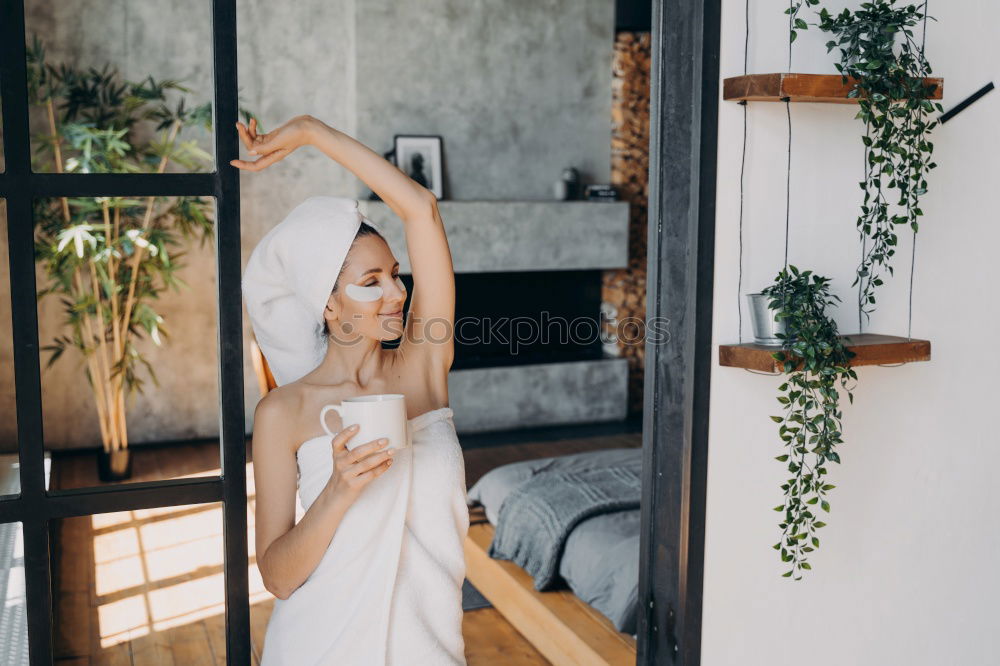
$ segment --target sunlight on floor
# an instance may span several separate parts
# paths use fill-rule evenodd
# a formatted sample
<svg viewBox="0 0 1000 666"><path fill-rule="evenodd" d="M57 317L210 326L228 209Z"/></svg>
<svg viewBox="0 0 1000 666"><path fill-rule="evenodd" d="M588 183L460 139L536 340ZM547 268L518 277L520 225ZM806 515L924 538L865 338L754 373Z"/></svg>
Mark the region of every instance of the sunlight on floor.
<svg viewBox="0 0 1000 666"><path fill-rule="evenodd" d="M101 647L105 648L149 634L224 613L223 538L223 515L221 503L167 507L93 515L92 522L95 589ZM248 493L249 598L251 605L274 598L265 590L256 565L254 537L254 491L252 469L248 463L246 470ZM201 472L190 477L206 475Z"/></svg>

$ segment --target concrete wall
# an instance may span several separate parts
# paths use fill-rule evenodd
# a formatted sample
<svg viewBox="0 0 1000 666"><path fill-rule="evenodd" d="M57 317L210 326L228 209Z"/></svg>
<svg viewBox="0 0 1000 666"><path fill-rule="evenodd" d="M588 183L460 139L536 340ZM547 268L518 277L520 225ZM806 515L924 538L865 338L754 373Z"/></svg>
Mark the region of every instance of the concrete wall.
<svg viewBox="0 0 1000 666"><path fill-rule="evenodd" d="M455 199L548 199L564 167L575 165L587 183L610 181L611 63L613 47L614 1L600 0L573 2L518 0L471 3L458 0L424 0L415 3L396 0L363 0L356 13L358 139L370 146L390 147L394 133L443 135L446 195Z"/></svg>
<svg viewBox="0 0 1000 666"><path fill-rule="evenodd" d="M381 154L392 147L393 134L441 134L444 138L447 196L454 199L547 199L563 167L575 164L589 182L609 181L611 72L614 0L466 3L449 0L430 0L417 3L382 0L311 0L293 3L238 2L240 103L258 114L267 130L298 114L309 113L354 136ZM118 64L126 78L181 78L192 89L191 102L211 101L210 3L194 0L165 3L117 0L83 3L28 0L26 27L44 39L50 63L73 61L85 65ZM137 395L128 417L132 443L215 436L219 432L213 248L192 248L181 278L196 288L166 295L157 305L174 336L163 350L144 343L148 359L157 367L162 389L150 384L146 395ZM317 194L365 197L368 190L353 174L310 147L264 172L241 174L244 258L267 231L304 198ZM99 443L97 420L78 358L67 356L42 376L46 445L51 448L88 447ZM0 449L14 448L16 432L9 346L0 345L0 414ZM59 301L51 299L39 307L42 345L59 331ZM249 358L245 363L247 431L259 396ZM7 330L9 318L0 301L0 331ZM208 151L212 138L191 133ZM9 282L0 274L0 289L7 293ZM249 350L249 323L245 325L244 346Z"/></svg>
<svg viewBox="0 0 1000 666"><path fill-rule="evenodd" d="M806 577L797 583L780 577L785 569L771 545L779 540L777 512L786 471L773 457L783 452L771 414L781 413L775 398L781 379L715 366L712 377L703 648L704 665L809 663L815 666L897 664L1000 664L995 604L1000 588L1000 575L990 563L1000 546L996 521L1000 500L992 489L1000 455L993 423L1000 360L978 343L1000 325L1000 311L988 276L1000 239L993 198L1000 169L999 94L994 92L934 132L935 160L917 242L912 336L932 340L933 360L899 367L861 367L853 406L844 401L842 465L830 465L831 511ZM790 262L834 278L833 289L844 301L835 315L842 332L857 331L856 290L849 287L861 250L855 227L863 168L860 123L849 105L792 104L793 159ZM768 285L782 265L787 124L784 104L750 103L743 289L744 293ZM1000 48L994 34L1000 7L988 2L932 2L926 49L936 74L944 77L946 109L997 76ZM720 116L714 343L737 340L738 220L742 108L723 101ZM752 3L750 72L787 70L787 18L774 3ZM877 292L878 306L866 331L906 335L911 234L904 226L896 256L896 275ZM743 73L743 1L724 2L721 68L724 77ZM822 34L813 29L796 40L792 71L835 72ZM743 340L751 336L748 315L743 309Z"/></svg>

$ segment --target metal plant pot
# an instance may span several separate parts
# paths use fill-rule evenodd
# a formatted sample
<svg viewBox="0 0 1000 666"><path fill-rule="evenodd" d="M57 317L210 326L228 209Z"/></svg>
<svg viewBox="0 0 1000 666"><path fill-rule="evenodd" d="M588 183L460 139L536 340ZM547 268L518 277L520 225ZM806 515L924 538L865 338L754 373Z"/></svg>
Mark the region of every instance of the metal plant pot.
<svg viewBox="0 0 1000 666"><path fill-rule="evenodd" d="M786 334L786 326L785 321L778 321L775 317L777 313L768 307L771 297L760 293L746 294L749 305L750 316L755 340L757 344L782 347L783 341L774 334L778 333Z"/></svg>

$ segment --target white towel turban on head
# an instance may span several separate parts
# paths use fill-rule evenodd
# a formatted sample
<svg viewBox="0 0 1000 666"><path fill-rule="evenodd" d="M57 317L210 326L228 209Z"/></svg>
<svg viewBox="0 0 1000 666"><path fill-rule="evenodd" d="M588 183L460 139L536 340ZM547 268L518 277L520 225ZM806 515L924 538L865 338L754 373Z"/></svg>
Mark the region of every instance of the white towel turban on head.
<svg viewBox="0 0 1000 666"><path fill-rule="evenodd" d="M242 278L242 288L254 334L278 385L294 381L309 373L321 363L327 351L328 339L323 333L325 306L362 221L372 224L360 211L357 200L343 197L315 196L307 199L291 211L286 218L265 235L252 252Z"/></svg>

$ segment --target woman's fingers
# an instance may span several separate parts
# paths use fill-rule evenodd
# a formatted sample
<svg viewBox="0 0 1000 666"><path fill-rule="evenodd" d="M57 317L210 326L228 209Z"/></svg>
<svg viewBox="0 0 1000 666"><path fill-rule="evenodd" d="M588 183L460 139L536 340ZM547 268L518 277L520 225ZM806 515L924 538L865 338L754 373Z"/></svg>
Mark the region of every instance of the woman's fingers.
<svg viewBox="0 0 1000 666"><path fill-rule="evenodd" d="M274 136L266 134L262 135L257 135L257 123L256 118L251 118L249 127L241 122L237 121L236 125L239 136L244 145L251 154L262 154L266 157L271 152L277 152L277 150L270 147L269 142ZM250 163L242 160L243 164L240 168L247 168L245 165ZM279 158L284 156L289 151L285 151Z"/></svg>
<svg viewBox="0 0 1000 666"><path fill-rule="evenodd" d="M351 463L356 462L382 449L388 445L388 441L383 439L374 440L354 448L349 453Z"/></svg>
<svg viewBox="0 0 1000 666"><path fill-rule="evenodd" d="M358 425L352 425L340 431L332 440L332 449L335 454L342 454L346 452L346 443L358 432Z"/></svg>
<svg viewBox="0 0 1000 666"><path fill-rule="evenodd" d="M290 153L291 149L278 149L254 161L242 160L238 159L230 161L230 165L245 170L254 171L258 171L282 159Z"/></svg>
<svg viewBox="0 0 1000 666"><path fill-rule="evenodd" d="M377 466L391 464L392 457L389 451L383 451L383 452L370 455L356 462L352 467L353 472L356 476L360 476L366 472Z"/></svg>
<svg viewBox="0 0 1000 666"><path fill-rule="evenodd" d="M250 148L250 154L260 154L265 155L282 148L288 148L287 141L283 138L279 136L277 130L267 134L254 135L253 140L253 144Z"/></svg>
<svg viewBox="0 0 1000 666"><path fill-rule="evenodd" d="M373 479L379 476L388 470L391 465L391 460L385 464L380 465L356 477L359 483L367 484L369 482Z"/></svg>
<svg viewBox="0 0 1000 666"><path fill-rule="evenodd" d="M253 161L237 159L230 161L230 165L244 170L259 171L282 159L299 146L307 144L312 120L310 116L297 116L269 133L257 134L257 118L250 118L249 126L237 121L237 128L240 138L251 155L261 155L260 159Z"/></svg>
<svg viewBox="0 0 1000 666"><path fill-rule="evenodd" d="M236 125L239 136L244 145L247 149L251 149L253 141L246 126L241 122L237 122Z"/></svg>

